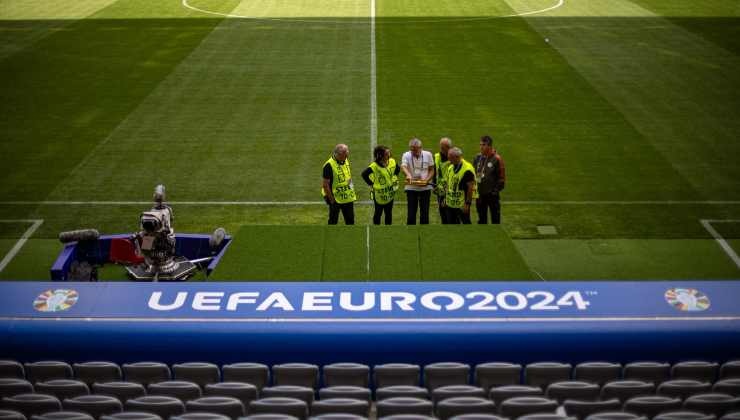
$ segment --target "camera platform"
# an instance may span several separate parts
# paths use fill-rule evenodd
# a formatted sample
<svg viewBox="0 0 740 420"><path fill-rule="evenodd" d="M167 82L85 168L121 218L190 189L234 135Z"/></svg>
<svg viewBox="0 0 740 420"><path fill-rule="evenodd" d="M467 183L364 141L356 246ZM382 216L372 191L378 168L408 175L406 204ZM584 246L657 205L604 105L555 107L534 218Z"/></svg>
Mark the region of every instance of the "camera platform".
<svg viewBox="0 0 740 420"><path fill-rule="evenodd" d="M182 281L186 280L194 274L198 270L198 266L191 262L185 257L178 256L173 258L172 262L165 267L160 267L150 266L145 263L125 267L130 278L135 281Z"/></svg>

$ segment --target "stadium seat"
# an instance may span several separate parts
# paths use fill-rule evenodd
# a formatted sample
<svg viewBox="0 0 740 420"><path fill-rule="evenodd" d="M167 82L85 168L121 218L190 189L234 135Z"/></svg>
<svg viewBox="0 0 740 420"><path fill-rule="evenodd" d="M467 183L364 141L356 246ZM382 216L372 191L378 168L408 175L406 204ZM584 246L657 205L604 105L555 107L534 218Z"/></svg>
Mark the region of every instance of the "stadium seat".
<svg viewBox="0 0 740 420"><path fill-rule="evenodd" d="M740 378L731 378L727 379L723 379L716 382L712 387L712 391L718 393L723 393L736 396L740 396Z"/></svg>
<svg viewBox="0 0 740 420"><path fill-rule="evenodd" d="M603 412L617 411L621 409L622 405L621 401L615 397L611 399L592 401L566 400L562 403L566 414L580 419L584 419L590 415Z"/></svg>
<svg viewBox="0 0 740 420"><path fill-rule="evenodd" d="M124 412L101 416L99 420L166 420L155 414L147 412L137 411L124 411Z"/></svg>
<svg viewBox="0 0 740 420"><path fill-rule="evenodd" d="M426 365L423 370L424 378L424 386L431 391L437 388L450 385L469 385L470 366L466 364L453 362L442 362Z"/></svg>
<svg viewBox="0 0 740 420"><path fill-rule="evenodd" d="M478 413L495 415L496 411L495 404L489 399L477 397L455 397L442 400L436 405L436 415L442 420L446 420L457 415L468 414L474 414Z"/></svg>
<svg viewBox="0 0 740 420"><path fill-rule="evenodd" d="M720 420L740 420L740 411L734 411L727 413L720 418Z"/></svg>
<svg viewBox="0 0 740 420"><path fill-rule="evenodd" d="M264 414L255 414L240 418L239 420L299 420L297 417L285 414L266 413Z"/></svg>
<svg viewBox="0 0 740 420"><path fill-rule="evenodd" d="M220 382L220 371L217 365L209 363L197 362L187 362L189 363L175 364L172 367L173 376L175 380L188 381L196 384L203 388L208 384Z"/></svg>
<svg viewBox="0 0 740 420"><path fill-rule="evenodd" d="M398 414L396 415L391 415L377 418L380 420L437 420L437 418L432 416L427 415L411 414Z"/></svg>
<svg viewBox="0 0 740 420"><path fill-rule="evenodd" d="M183 402L193 399L200 398L202 394L201 388L196 384L192 382L179 380L173 380L150 384L147 388L147 395L167 396L176 398Z"/></svg>
<svg viewBox="0 0 740 420"><path fill-rule="evenodd" d="M500 386L490 389L489 394L489 398L494 401L497 407L500 407L502 402L510 398L516 397L533 396L543 396L544 394L543 390L539 387L528 386L524 385L507 385L503 386Z"/></svg>
<svg viewBox="0 0 740 420"><path fill-rule="evenodd" d="M225 382L239 382L248 383L254 385L257 389L259 391L270 384L270 372L267 365L256 363L243 362L239 363L229 364L222 366L222 380Z"/></svg>
<svg viewBox="0 0 740 420"><path fill-rule="evenodd" d="M561 404L567 399L582 400L582 401L597 400L600 394L600 388L597 384L579 381L564 381L552 383L547 387L546 396L557 401Z"/></svg>
<svg viewBox="0 0 740 420"><path fill-rule="evenodd" d="M376 365L373 369L373 375L375 387L380 388L398 385L420 386L420 367L417 365L401 363L390 363L388 364Z"/></svg>
<svg viewBox="0 0 740 420"><path fill-rule="evenodd" d="M474 414L464 414L453 416L448 420L507 420L503 418L496 415L492 414L472 413Z"/></svg>
<svg viewBox="0 0 740 420"><path fill-rule="evenodd" d="M57 361L38 361L40 362L26 363L24 366L28 381L34 384L38 382L46 381L54 379L71 379L73 376L73 371L71 366L65 362Z"/></svg>
<svg viewBox="0 0 740 420"><path fill-rule="evenodd" d="M317 365L302 363L286 363L272 366L273 385L277 386L284 385L290 385L301 386L313 389L317 389L319 374L319 369Z"/></svg>
<svg viewBox="0 0 740 420"><path fill-rule="evenodd" d="M707 382L712 383L716 381L719 369L719 363L700 361L685 361L673 365L671 369L671 377L674 379L690 379L702 382Z"/></svg>
<svg viewBox="0 0 740 420"><path fill-rule="evenodd" d="M65 399L63 402L64 409L71 411L79 411L87 413L97 419L98 418L103 415L111 414L123 411L123 404L115 397L100 395L83 395L77 397Z"/></svg>
<svg viewBox="0 0 740 420"><path fill-rule="evenodd" d="M124 374L124 379L128 382L135 382L146 386L153 383L168 381L171 379L171 373L169 367L163 363L155 362L136 362L138 363L125 364L121 366Z"/></svg>
<svg viewBox="0 0 740 420"><path fill-rule="evenodd" d="M372 393L370 389L356 386L333 386L331 387L321 388L319 391L319 399L321 400L333 398L345 398L354 399L371 402L372 400Z"/></svg>
<svg viewBox="0 0 740 420"><path fill-rule="evenodd" d="M709 393L705 394L700 394L689 397L684 402L683 407L688 410L714 414L715 416L720 417L726 413L739 409L740 409L740 397L732 396L728 394L716 393Z"/></svg>
<svg viewBox="0 0 740 420"><path fill-rule="evenodd" d="M685 379L676 379L661 383L658 387L656 393L661 395L679 398L683 400L693 395L710 392L713 386L708 382L702 382L697 380Z"/></svg>
<svg viewBox="0 0 740 420"><path fill-rule="evenodd" d="M111 362L97 361L92 362L76 363L72 364L74 373L76 379L86 383L89 386L95 383L102 383L118 381L122 381L122 372L120 368L117 364Z"/></svg>
<svg viewBox="0 0 740 420"><path fill-rule="evenodd" d="M707 414L693 411L680 410L676 411L671 411L662 413L655 416L653 420L715 420L718 418L711 414Z"/></svg>
<svg viewBox="0 0 740 420"><path fill-rule="evenodd" d="M309 417L309 420L367 420L369 419L365 416L356 415L344 413L329 413L324 415L313 416Z"/></svg>
<svg viewBox="0 0 740 420"><path fill-rule="evenodd" d="M311 416L317 416L327 414L340 413L357 415L365 417L369 417L370 406L369 402L355 399L337 398L315 401L311 406Z"/></svg>
<svg viewBox="0 0 740 420"><path fill-rule="evenodd" d="M648 420L647 417L631 413L624 412L620 411L614 411L610 412L602 412L593 414L585 418L585 420Z"/></svg>
<svg viewBox="0 0 740 420"><path fill-rule="evenodd" d="M668 363L654 362L633 362L625 365L623 371L623 378L626 380L638 380L657 384L668 380L670 376L670 366Z"/></svg>
<svg viewBox="0 0 740 420"><path fill-rule="evenodd" d="M250 402L257 399L258 393L257 388L252 384L236 382L223 382L219 383L211 384L206 385L205 389L204 396L222 396L235 398L242 402L246 410L249 406Z"/></svg>
<svg viewBox="0 0 740 420"><path fill-rule="evenodd" d="M62 410L62 403L56 397L45 394L27 393L3 398L0 405L5 409L17 411L29 418L33 415L44 414L49 412Z"/></svg>
<svg viewBox="0 0 740 420"><path fill-rule="evenodd" d="M636 380L618 380L620 381L609 382L602 387L601 394L602 399L618 398L620 401L624 402L630 398L638 396L653 395L655 391L655 385L651 382L647 382Z"/></svg>
<svg viewBox="0 0 740 420"><path fill-rule="evenodd" d="M517 385L521 383L521 374L522 366L518 364L499 362L490 362L476 365L474 373L474 384L482 388L487 392L490 388L508 385Z"/></svg>
<svg viewBox="0 0 740 420"><path fill-rule="evenodd" d="M558 407L558 402L543 397L529 396L524 396L522 397L517 397L509 398L502 402L500 406L500 412L503 416L511 418L516 418L524 415L538 413L555 413Z"/></svg>
<svg viewBox="0 0 740 420"><path fill-rule="evenodd" d="M165 396L145 396L127 400L124 405L125 411L138 411L149 412L158 415L163 419L167 419L171 416L183 414L185 411L185 406L179 399Z"/></svg>
<svg viewBox="0 0 740 420"><path fill-rule="evenodd" d="M380 417L403 414L413 414L427 416L433 416L433 404L431 401L412 397L395 397L381 400L376 403L377 416Z"/></svg>
<svg viewBox="0 0 740 420"><path fill-rule="evenodd" d="M188 401L186 404L186 410L189 414L195 412L220 414L234 419L246 415L246 409L241 401L235 398L231 397L210 396Z"/></svg>
<svg viewBox="0 0 740 420"><path fill-rule="evenodd" d="M556 414L550 413L536 413L522 416L516 419L519 420L576 420L576 418L563 415L555 413Z"/></svg>
<svg viewBox="0 0 740 420"><path fill-rule="evenodd" d="M574 370L574 380L595 383L601 386L608 382L621 379L622 367L619 363L605 362L585 362L583 363L577 364Z"/></svg>
<svg viewBox="0 0 740 420"><path fill-rule="evenodd" d="M652 396L639 396L633 397L624 402L623 409L624 411L642 415L651 418L660 413L668 411L681 409L682 403L680 399L671 397L651 395Z"/></svg>
<svg viewBox="0 0 740 420"><path fill-rule="evenodd" d="M731 361L728 361L723 364L720 369L720 379L735 378L740 378L740 360L735 360Z"/></svg>
<svg viewBox="0 0 740 420"><path fill-rule="evenodd" d="M469 385L448 385L446 386L439 387L431 391L432 399L435 405L444 400L449 398L462 397L468 397L487 398L486 392L481 388Z"/></svg>
<svg viewBox="0 0 740 420"><path fill-rule="evenodd" d="M393 386L389 386L376 389L376 401L379 401L390 398L403 397L407 397L423 399L429 399L429 391L425 388L417 386L405 385L397 385Z"/></svg>
<svg viewBox="0 0 740 420"><path fill-rule="evenodd" d="M233 419L222 414L202 412L195 412L191 413L187 413L180 415L176 416L172 416L169 420L231 420Z"/></svg>
<svg viewBox="0 0 740 420"><path fill-rule="evenodd" d="M283 414L295 417L299 419L306 419L308 415L308 406L305 401L296 398L276 397L271 398L264 398L257 400L251 402L249 410L250 414L263 414L267 413L272 414Z"/></svg>
<svg viewBox="0 0 740 420"><path fill-rule="evenodd" d="M540 362L528 364L525 368L525 384L531 386L538 386L544 389L546 389L548 385L554 382L569 381L571 377L572 366L569 364L554 362Z"/></svg>
<svg viewBox="0 0 740 420"><path fill-rule="evenodd" d="M21 413L17 411L13 410L8 410L0 409L0 420L27 420L25 416Z"/></svg>
<svg viewBox="0 0 740 420"><path fill-rule="evenodd" d="M113 381L115 382L97 383L92 384L92 394L113 396L123 403L130 399L141 397L146 395L146 391L143 384L132 382Z"/></svg>
<svg viewBox="0 0 740 420"><path fill-rule="evenodd" d="M282 397L299 399L305 402L309 406L314 402L314 389L303 386L287 385L281 385L283 386L265 387L262 391L261 398L267 398Z"/></svg>
<svg viewBox="0 0 740 420"><path fill-rule="evenodd" d="M77 380L65 379L56 379L43 382L37 382L34 388L37 393L53 395L61 401L63 401L68 398L72 398L83 395L89 395L90 393L88 386L83 382Z"/></svg>
<svg viewBox="0 0 740 420"><path fill-rule="evenodd" d="M20 394L30 393L34 393L34 388L31 383L24 379L12 377L5 378L0 378L0 400L4 397L8 397Z"/></svg>
<svg viewBox="0 0 740 420"><path fill-rule="evenodd" d="M76 411L54 411L56 412L51 412L40 415L36 415L32 416L30 420L94 420L94 417L87 413Z"/></svg>
<svg viewBox="0 0 740 420"><path fill-rule="evenodd" d="M323 366L323 383L325 387L340 386L353 386L369 388L370 369L367 365L352 363L336 363Z"/></svg>
<svg viewBox="0 0 740 420"><path fill-rule="evenodd" d="M16 361L12 360L0 360L0 378L12 378L25 379L25 371L22 364Z"/></svg>

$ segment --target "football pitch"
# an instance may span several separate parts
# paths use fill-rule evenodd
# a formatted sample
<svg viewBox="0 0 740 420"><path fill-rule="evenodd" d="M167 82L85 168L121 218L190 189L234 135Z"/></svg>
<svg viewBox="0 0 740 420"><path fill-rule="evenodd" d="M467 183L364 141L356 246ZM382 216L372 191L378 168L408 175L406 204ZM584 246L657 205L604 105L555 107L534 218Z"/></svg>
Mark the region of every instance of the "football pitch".
<svg viewBox="0 0 740 420"><path fill-rule="evenodd" d="M174 210L176 232L208 233L222 225L235 239L213 280L453 280L740 279L740 3L736 0L152 0L0 0L0 280L45 280L61 245L56 238L60 231L95 227L103 233L134 232L156 184L164 183ZM436 151L439 138L448 135L472 161L482 134L490 134L507 167L501 226L405 226L405 196L397 195L393 227L371 226L369 191L360 177L376 144L389 145L398 160L412 137L421 138L427 150ZM336 143L349 144L354 183L361 200L356 206L357 226L326 227L327 210L320 196L321 168ZM103 277L116 278L123 272L107 271ZM440 223L432 204L432 224Z"/></svg>

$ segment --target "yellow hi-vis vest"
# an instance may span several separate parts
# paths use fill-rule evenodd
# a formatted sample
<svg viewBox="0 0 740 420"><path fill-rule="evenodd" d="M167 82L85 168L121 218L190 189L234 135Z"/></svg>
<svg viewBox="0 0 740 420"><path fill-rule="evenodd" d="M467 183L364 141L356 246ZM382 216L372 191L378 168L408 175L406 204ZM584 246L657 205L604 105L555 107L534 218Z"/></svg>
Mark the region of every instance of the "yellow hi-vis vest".
<svg viewBox="0 0 740 420"><path fill-rule="evenodd" d="M342 204L356 201L356 195L353 186L351 175L350 160L346 159L344 165L339 165L332 155L325 163L330 164L333 172L332 189L332 193L337 203ZM321 192L323 197L326 195L322 186Z"/></svg>
<svg viewBox="0 0 740 420"><path fill-rule="evenodd" d="M435 194L443 195L446 187L446 175L447 169L450 165L449 159L443 163L441 159L441 155L439 152L434 154L435 170L436 178Z"/></svg>
<svg viewBox="0 0 740 420"><path fill-rule="evenodd" d="M465 202L466 194L466 189L459 189L459 185L465 173L470 171L473 176L473 198L475 198L475 169L470 163L463 159L461 159L461 169L456 173L454 169L454 165L448 165L445 177L447 185L445 197L445 202L448 207L453 208L462 208Z"/></svg>
<svg viewBox="0 0 740 420"><path fill-rule="evenodd" d="M375 201L379 204L386 204L395 199L395 193L398 188L398 179L395 174L396 166L396 161L390 157L387 167L381 167L376 162L372 162L369 167L372 171L369 177L373 182L373 196Z"/></svg>

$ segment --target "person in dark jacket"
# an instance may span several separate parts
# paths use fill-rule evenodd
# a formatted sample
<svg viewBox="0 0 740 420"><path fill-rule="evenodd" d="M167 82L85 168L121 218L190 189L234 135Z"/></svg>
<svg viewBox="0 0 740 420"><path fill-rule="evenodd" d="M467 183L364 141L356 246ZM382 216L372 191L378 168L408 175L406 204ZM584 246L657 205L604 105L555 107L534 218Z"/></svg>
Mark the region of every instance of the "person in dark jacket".
<svg viewBox="0 0 740 420"><path fill-rule="evenodd" d="M480 153L474 159L473 165L476 169L477 187L479 197L476 200L476 205L478 216L478 224L487 224L489 211L491 216L491 223L496 224L500 224L501 220L500 199L500 194L505 186L505 167L503 159L497 152L493 145L491 136L485 135L480 139Z"/></svg>

